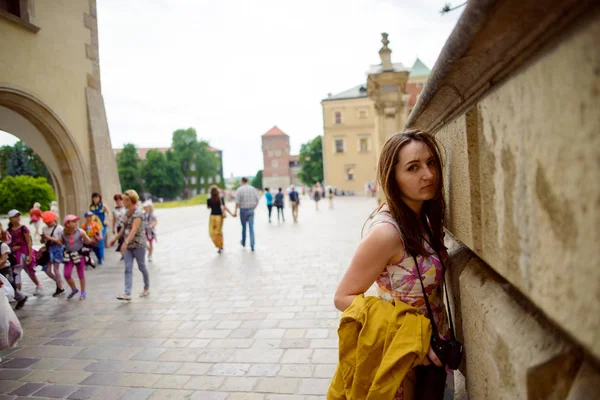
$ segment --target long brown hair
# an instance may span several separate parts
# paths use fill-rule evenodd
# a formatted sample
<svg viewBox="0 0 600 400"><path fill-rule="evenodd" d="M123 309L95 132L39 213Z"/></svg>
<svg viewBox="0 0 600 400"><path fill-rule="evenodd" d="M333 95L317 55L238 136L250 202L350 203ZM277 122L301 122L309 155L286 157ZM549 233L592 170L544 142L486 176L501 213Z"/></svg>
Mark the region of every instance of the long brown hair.
<svg viewBox="0 0 600 400"><path fill-rule="evenodd" d="M403 238L406 252L411 255L429 255L423 245L427 233L430 243L436 252L441 251L443 245L442 240L443 227L446 204L443 193L443 179L439 147L434 137L425 132L418 130L409 130L394 135L387 140L382 149L377 167L379 184L385 195L386 201L379 209L386 203L392 216L399 225ZM423 142L429 149L434 158L435 166L437 170L437 186L435 195L432 199L424 201L421 210L421 215L417 215L402 199L403 194L396 178L396 166L399 162L400 150L413 141Z"/></svg>
<svg viewBox="0 0 600 400"><path fill-rule="evenodd" d="M214 186L211 186L210 191L210 196L211 204L221 204L220 192L219 191L218 187Z"/></svg>

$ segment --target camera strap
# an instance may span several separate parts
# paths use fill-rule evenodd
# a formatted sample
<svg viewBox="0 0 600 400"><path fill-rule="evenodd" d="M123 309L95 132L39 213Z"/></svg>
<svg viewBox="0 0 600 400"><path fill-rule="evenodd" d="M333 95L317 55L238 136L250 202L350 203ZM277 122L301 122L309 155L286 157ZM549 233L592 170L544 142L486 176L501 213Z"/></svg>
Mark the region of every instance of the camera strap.
<svg viewBox="0 0 600 400"><path fill-rule="evenodd" d="M422 275L417 261L416 256L412 255L419 277L419 279L429 315L432 326L433 334L439 334L439 333L428 297L424 286L423 281ZM452 316L451 314L450 305L446 282L445 281L445 267L442 258L438 252L436 253L442 266L442 289L445 293L450 329L450 334L452 339L455 340L455 334ZM433 267L435 268L435 264Z"/></svg>

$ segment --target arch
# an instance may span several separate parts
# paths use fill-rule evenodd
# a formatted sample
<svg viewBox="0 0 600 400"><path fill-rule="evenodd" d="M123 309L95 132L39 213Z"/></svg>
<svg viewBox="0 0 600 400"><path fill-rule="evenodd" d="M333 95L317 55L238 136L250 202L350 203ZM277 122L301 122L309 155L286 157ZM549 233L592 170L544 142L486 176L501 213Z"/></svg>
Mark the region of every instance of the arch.
<svg viewBox="0 0 600 400"><path fill-rule="evenodd" d="M91 186L88 172L81 152L66 126L47 104L32 94L20 88L0 83L0 107L16 113L13 117L0 119L0 129L5 130L22 139L19 135L19 127L24 127L35 136L39 134L40 141L29 141L28 145L37 153L48 168L54 179L61 215L69 213L80 213L87 209L87 195Z"/></svg>

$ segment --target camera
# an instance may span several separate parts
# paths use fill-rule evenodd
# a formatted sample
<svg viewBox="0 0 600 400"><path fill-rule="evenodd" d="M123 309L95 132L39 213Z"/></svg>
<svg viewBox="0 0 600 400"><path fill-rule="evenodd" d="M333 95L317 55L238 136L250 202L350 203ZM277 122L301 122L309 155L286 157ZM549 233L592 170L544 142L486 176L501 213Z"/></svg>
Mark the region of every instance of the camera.
<svg viewBox="0 0 600 400"><path fill-rule="evenodd" d="M455 339L445 340L441 338L435 333L431 338L431 346L436 355L444 365L453 370L458 369L463 359L463 344Z"/></svg>

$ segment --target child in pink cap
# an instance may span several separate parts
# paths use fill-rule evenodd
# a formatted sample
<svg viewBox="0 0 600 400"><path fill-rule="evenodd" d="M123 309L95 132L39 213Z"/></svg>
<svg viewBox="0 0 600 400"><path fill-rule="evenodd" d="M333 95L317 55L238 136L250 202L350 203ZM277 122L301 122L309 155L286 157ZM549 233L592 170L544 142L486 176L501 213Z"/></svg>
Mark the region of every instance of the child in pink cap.
<svg viewBox="0 0 600 400"><path fill-rule="evenodd" d="M76 266L81 288L80 300L86 300L85 260L81 253L85 243L90 245L91 241L84 230L77 227L77 222L81 219L73 215L67 215L64 219L64 230L61 236L61 244L65 246L64 255L64 277L71 288L71 292L66 299L71 300L79 291L76 286L74 281L71 276L73 268Z"/></svg>

